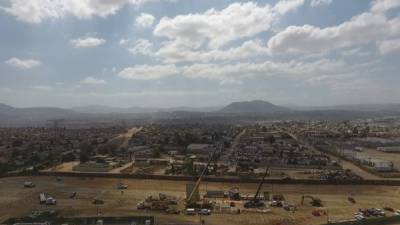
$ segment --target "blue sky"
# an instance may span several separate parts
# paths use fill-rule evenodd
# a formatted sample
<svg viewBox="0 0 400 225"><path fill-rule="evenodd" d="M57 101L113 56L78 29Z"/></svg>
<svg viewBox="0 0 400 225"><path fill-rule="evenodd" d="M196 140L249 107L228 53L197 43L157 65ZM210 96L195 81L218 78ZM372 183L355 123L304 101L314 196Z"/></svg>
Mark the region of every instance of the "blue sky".
<svg viewBox="0 0 400 225"><path fill-rule="evenodd" d="M90 105L166 107L183 106L219 106L235 101L261 99L278 104L321 105L399 102L400 22L400 0L361 1L357 0L275 0L267 1L191 0L0 0L0 102L16 106L49 106L68 107Z"/></svg>

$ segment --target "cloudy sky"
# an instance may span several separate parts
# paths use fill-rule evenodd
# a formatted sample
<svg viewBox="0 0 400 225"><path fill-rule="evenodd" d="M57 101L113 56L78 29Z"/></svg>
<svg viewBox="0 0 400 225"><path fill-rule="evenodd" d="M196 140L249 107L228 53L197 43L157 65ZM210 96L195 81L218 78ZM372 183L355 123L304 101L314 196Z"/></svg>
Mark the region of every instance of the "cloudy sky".
<svg viewBox="0 0 400 225"><path fill-rule="evenodd" d="M283 0L253 1L213 0L0 0L0 102L16 106L53 106L66 107L90 105L166 107L183 106L218 106L234 101L262 99L278 104L318 105L400 102L400 0Z"/></svg>

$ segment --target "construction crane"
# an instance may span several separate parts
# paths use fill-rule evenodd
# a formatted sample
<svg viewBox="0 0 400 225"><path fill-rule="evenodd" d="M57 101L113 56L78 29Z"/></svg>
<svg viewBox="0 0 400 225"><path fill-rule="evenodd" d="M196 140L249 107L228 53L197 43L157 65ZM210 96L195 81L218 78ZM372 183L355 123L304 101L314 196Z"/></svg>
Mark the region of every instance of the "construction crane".
<svg viewBox="0 0 400 225"><path fill-rule="evenodd" d="M321 199L314 197L310 195L303 195L301 201L301 205L304 205L304 201L306 197L307 198L311 199L311 200L310 204L315 207L321 207L323 206L322 203Z"/></svg>
<svg viewBox="0 0 400 225"><path fill-rule="evenodd" d="M261 190L263 184L267 175L269 175L269 171L270 167L268 166L262 179L255 194L254 198L244 204L244 207L247 208L258 208L266 206L264 205L266 204L262 201L260 201L260 198L258 196Z"/></svg>
<svg viewBox="0 0 400 225"><path fill-rule="evenodd" d="M221 144L219 147L220 148L216 148L214 151L208 161L206 165L198 179L195 184L189 196L186 200L186 207L189 208L197 204L196 203L197 199L194 198L195 194L197 193L202 179L205 174L206 173L209 166L213 160L218 150L221 150L222 146Z"/></svg>

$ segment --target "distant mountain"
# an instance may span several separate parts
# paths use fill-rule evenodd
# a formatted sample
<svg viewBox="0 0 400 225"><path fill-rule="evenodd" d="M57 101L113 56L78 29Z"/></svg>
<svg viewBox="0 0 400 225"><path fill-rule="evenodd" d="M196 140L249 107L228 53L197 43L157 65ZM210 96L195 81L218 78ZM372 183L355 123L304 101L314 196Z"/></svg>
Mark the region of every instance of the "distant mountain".
<svg viewBox="0 0 400 225"><path fill-rule="evenodd" d="M202 108L192 107L184 107L162 108L156 108L148 107L150 108L140 107L129 107L125 108L121 107L114 107L97 105L94 105L90 106L86 106L70 108L73 110L77 112L84 113L107 114L116 113L121 114L144 113L167 112L181 111L194 112L212 112L218 110L223 107L206 107Z"/></svg>
<svg viewBox="0 0 400 225"><path fill-rule="evenodd" d="M266 101L259 100L256 100L252 101L234 102L226 106L220 110L218 111L221 113L271 113L286 112L290 111L290 110L284 107L278 106Z"/></svg>
<svg viewBox="0 0 400 225"><path fill-rule="evenodd" d="M126 108L97 105L91 105L87 106L83 106L70 108L73 110L77 112L84 113L103 114L122 113L143 113L154 112L158 110L156 109L150 108L132 107Z"/></svg>
<svg viewBox="0 0 400 225"><path fill-rule="evenodd" d="M278 106L266 101L258 100L250 101L234 102L224 107L206 107L202 108L188 107L160 108L147 108L135 107L123 108L103 106L91 106L77 107L70 109L51 107L41 107L19 108L0 103L0 126L41 126L45 125L47 120L60 119L76 124L115 124L116 122L127 121L135 124L162 121L167 122L176 121L184 123L201 121L204 122L232 123L247 122L263 120L307 120L311 119L330 120L336 120L383 117L384 116L400 116L400 104L352 105L343 105L320 107L288 106Z"/></svg>
<svg viewBox="0 0 400 225"><path fill-rule="evenodd" d="M388 103L384 104L345 104L341 105L325 106L308 106L288 105L284 107L286 107L295 110L307 111L316 110L324 110L322 111L331 110L339 110L352 111L373 112L400 112L400 104L396 103Z"/></svg>
<svg viewBox="0 0 400 225"><path fill-rule="evenodd" d="M68 118L75 117L80 114L72 110L53 107L40 107L22 108L18 108L6 105L0 103L0 124L12 124L19 123L42 122L48 120L62 118Z"/></svg>

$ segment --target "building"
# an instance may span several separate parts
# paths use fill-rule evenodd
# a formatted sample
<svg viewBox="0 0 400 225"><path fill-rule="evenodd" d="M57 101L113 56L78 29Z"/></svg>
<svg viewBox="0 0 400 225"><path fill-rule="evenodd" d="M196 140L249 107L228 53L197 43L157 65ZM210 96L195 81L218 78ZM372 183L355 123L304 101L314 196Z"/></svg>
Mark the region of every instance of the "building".
<svg viewBox="0 0 400 225"><path fill-rule="evenodd" d="M377 147L377 150L380 151L390 153L400 153L400 146L389 146L387 147Z"/></svg>
<svg viewBox="0 0 400 225"><path fill-rule="evenodd" d="M189 154L207 154L207 155L211 153L215 150L215 147L213 145L207 144L191 144L187 146L187 150L186 153Z"/></svg>

